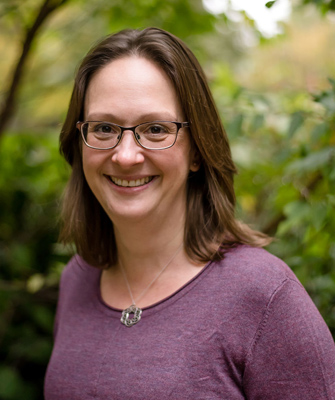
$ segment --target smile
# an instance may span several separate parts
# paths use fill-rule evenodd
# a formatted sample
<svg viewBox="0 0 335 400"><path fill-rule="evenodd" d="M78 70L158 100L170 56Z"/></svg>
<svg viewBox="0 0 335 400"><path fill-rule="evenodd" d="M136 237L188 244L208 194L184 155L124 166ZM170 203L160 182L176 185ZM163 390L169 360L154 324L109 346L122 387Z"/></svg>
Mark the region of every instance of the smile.
<svg viewBox="0 0 335 400"><path fill-rule="evenodd" d="M154 176L150 176L140 179L134 180L130 180L120 179L112 176L110 177L109 177L112 182L118 186L125 187L137 187L142 186L148 183L153 180Z"/></svg>

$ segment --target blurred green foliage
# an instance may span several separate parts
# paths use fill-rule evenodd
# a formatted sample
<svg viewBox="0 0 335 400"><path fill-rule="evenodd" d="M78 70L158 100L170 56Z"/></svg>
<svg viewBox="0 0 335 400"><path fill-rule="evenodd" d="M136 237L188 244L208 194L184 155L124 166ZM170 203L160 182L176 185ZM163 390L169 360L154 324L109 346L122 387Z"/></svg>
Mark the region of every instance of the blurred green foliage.
<svg viewBox="0 0 335 400"><path fill-rule="evenodd" d="M36 132L24 133L19 132L4 136L0 148L1 171L0 180L0 263L1 267L0 276L0 357L2 361L0 367L0 399L30 399L41 398L41 391L46 363L52 347L52 330L57 294L57 284L62 267L68 258L57 249L57 216L59 212L58 200L67 174L67 169L58 154L56 135L36 135Z"/></svg>
<svg viewBox="0 0 335 400"><path fill-rule="evenodd" d="M335 0L303 0L303 4L313 4L317 6L323 14L327 14L330 11L335 11Z"/></svg>
<svg viewBox="0 0 335 400"><path fill-rule="evenodd" d="M335 11L335 0L301 0L301 5L313 4L313 5L317 6L322 13L322 14L326 14L331 11ZM280 1L281 0L273 0L275 1L270 1L266 3L266 7L270 8Z"/></svg>
<svg viewBox="0 0 335 400"><path fill-rule="evenodd" d="M335 337L335 82L331 79L326 83L324 73L334 77L328 50L335 43L319 37L318 55L306 60L295 42L302 30L303 15L286 26L286 34L264 41L249 20L231 21L224 15L213 15L205 11L200 0L176 0L165 2L154 0L135 1L99 0L88 2L81 0L68 0L65 5L54 12L35 38L22 83L15 113L0 142L0 399L42 399L43 378L52 347L52 331L59 276L71 253L57 243L60 198L70 170L58 154L58 134L69 100L75 67L91 45L102 36L126 27L139 28L153 25L169 30L187 42L203 64L231 142L233 155L239 170L236 185L239 218L277 238L268 249L289 264L307 289ZM31 25L41 3L36 0L3 1L0 5L0 50L0 77L10 77L27 27ZM313 38L322 32L326 34L325 21L310 24ZM331 1L315 1L321 10L331 11ZM5 92L9 79L3 79L4 89L0 95L0 105L5 101ZM253 35L255 45L246 44L243 37ZM306 75L306 86L300 77L306 70L314 73ZM310 50L313 44L309 41L306 45Z"/></svg>

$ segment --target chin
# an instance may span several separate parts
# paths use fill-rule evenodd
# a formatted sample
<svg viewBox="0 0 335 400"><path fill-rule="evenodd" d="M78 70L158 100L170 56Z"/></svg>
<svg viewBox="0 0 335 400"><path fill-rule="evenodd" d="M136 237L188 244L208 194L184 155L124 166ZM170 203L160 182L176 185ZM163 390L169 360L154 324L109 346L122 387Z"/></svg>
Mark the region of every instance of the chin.
<svg viewBox="0 0 335 400"><path fill-rule="evenodd" d="M132 208L134 207L131 207L120 210L122 209L115 210L113 207L113 210L109 209L106 211L110 218L113 223L117 224L121 224L124 222L137 222L142 221L149 218L151 214L153 213L148 210L144 210L143 208L139 209L138 207Z"/></svg>

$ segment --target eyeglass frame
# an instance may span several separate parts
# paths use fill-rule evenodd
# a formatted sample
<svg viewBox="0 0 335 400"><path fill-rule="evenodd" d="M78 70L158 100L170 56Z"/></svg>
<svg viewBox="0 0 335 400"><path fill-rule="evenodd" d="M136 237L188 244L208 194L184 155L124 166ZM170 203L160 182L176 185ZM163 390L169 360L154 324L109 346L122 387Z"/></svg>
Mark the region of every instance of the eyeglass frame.
<svg viewBox="0 0 335 400"><path fill-rule="evenodd" d="M85 145L90 148L97 150L109 150L113 149L118 146L122 139L124 131L128 130L132 131L134 137L136 142L143 148L149 150L164 150L172 147L176 143L179 131L182 128L191 126L189 122L165 121L153 121L141 123L137 125L130 127L124 127L117 124L105 121L79 121L76 123L76 127L80 132ZM177 127L177 129L174 142L170 145L165 147L159 148L153 148L147 147L140 143L135 130L138 126L144 125L150 123L163 123L167 122L175 124ZM97 122L109 124L117 127L121 129L117 143L113 147L101 148L89 145L86 140L82 128L82 126L87 123L91 123L92 122Z"/></svg>

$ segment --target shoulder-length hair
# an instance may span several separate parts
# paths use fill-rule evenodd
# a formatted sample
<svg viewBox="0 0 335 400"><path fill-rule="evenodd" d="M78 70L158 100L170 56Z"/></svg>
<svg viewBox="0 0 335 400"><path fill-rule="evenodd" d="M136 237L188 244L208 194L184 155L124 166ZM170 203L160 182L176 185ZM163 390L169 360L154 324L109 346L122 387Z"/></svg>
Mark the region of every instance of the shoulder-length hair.
<svg viewBox="0 0 335 400"><path fill-rule="evenodd" d="M154 62L167 74L177 93L186 119L190 124L190 135L201 165L197 172L190 172L187 183L186 221L184 235L184 243L187 254L193 261L204 262L223 259L225 250L239 244L246 244L259 247L269 244L270 240L266 235L251 229L235 219L235 197L233 181L236 168L233 162L227 136L222 124L204 73L194 54L181 40L170 33L157 28L148 28L143 30L125 30L105 38L94 47L83 60L78 69L67 116L60 135L60 149L66 160L72 167L72 173L63 200L62 218L63 222L60 237L62 243L74 243L79 254L90 264L100 267L114 264L117 259L117 251L114 234L113 224L97 200L86 182L83 171L81 149L82 144L79 132L76 128L76 121L83 120L85 94L90 80L95 73L113 60L127 56L136 56L143 57Z"/></svg>

